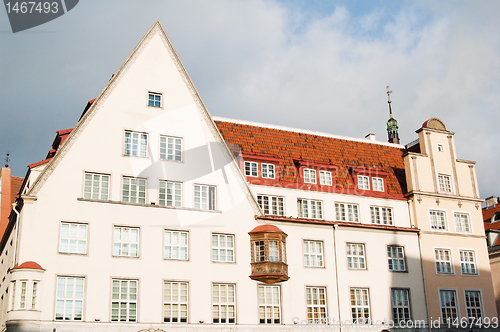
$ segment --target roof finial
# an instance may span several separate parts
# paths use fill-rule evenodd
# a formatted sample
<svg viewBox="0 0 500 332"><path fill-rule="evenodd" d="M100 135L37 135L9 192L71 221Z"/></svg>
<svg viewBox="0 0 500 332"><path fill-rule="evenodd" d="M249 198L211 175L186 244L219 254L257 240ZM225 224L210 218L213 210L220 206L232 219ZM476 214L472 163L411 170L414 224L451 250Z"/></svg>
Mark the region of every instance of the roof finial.
<svg viewBox="0 0 500 332"><path fill-rule="evenodd" d="M10 155L9 152L7 152L6 157L5 159L4 159L6 163L5 166L5 167L9 167L8 164L10 160L9 155Z"/></svg>
<svg viewBox="0 0 500 332"><path fill-rule="evenodd" d="M392 90L389 90L389 86L385 87L387 88L388 101L390 113L390 114L392 118L392 111L391 104L390 95L392 92Z"/></svg>

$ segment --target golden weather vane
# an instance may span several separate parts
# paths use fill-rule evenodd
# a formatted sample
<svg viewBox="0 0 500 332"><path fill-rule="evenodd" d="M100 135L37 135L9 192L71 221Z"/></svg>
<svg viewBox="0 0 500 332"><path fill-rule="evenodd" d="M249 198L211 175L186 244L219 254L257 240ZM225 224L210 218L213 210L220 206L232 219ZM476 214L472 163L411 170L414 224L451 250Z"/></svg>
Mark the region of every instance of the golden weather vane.
<svg viewBox="0 0 500 332"><path fill-rule="evenodd" d="M391 104L390 95L392 92L392 90L389 90L389 86L386 87L387 89L388 100L390 113L392 116L392 111Z"/></svg>
<svg viewBox="0 0 500 332"><path fill-rule="evenodd" d="M8 164L10 160L9 155L10 155L9 152L7 152L6 157L5 159L4 159L6 163L5 166L6 167L8 167Z"/></svg>

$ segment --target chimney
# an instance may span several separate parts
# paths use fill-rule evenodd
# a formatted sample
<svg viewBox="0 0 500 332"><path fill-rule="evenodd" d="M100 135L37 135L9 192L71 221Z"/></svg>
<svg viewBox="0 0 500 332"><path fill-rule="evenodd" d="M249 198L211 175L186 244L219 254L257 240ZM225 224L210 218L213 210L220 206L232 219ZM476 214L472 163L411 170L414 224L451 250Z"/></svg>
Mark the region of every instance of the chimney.
<svg viewBox="0 0 500 332"><path fill-rule="evenodd" d="M0 237L2 236L8 224L9 220L9 216L12 208L11 185L11 172L10 168L6 167L2 167L0 171Z"/></svg>
<svg viewBox="0 0 500 332"><path fill-rule="evenodd" d="M486 205L486 209L494 208L498 203L498 197L494 196L492 196L487 198L486 199L485 201Z"/></svg>
<svg viewBox="0 0 500 332"><path fill-rule="evenodd" d="M370 140L374 141L376 140L375 135L376 134L370 133L365 136L366 139L370 139Z"/></svg>

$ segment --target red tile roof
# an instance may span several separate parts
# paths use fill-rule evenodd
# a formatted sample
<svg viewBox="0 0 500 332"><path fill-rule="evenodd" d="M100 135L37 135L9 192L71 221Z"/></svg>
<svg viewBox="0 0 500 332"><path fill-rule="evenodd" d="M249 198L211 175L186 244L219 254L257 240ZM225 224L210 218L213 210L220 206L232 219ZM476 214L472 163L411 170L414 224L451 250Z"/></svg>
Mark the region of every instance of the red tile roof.
<svg viewBox="0 0 500 332"><path fill-rule="evenodd" d="M500 204L498 204L494 207L489 209L482 209L484 225L485 230L491 229L492 230L500 230L500 222L497 222L491 223L491 218L496 212L500 212ZM494 245L496 246L500 245L500 236Z"/></svg>
<svg viewBox="0 0 500 332"><path fill-rule="evenodd" d="M33 261L27 261L23 263L21 265L17 264L16 264L13 269L24 269L22 268L31 269L37 269L44 270L39 264Z"/></svg>
<svg viewBox="0 0 500 332"><path fill-rule="evenodd" d="M31 164L28 165L29 168L33 168L35 167L49 162L52 158L48 158L48 159Z"/></svg>
<svg viewBox="0 0 500 332"><path fill-rule="evenodd" d="M12 203L14 203L23 183L24 179L19 177L11 177L11 197Z"/></svg>
<svg viewBox="0 0 500 332"><path fill-rule="evenodd" d="M269 224L265 224L267 225L261 225L256 227L248 233L266 232L274 232L283 233L283 231L279 228L276 226Z"/></svg>

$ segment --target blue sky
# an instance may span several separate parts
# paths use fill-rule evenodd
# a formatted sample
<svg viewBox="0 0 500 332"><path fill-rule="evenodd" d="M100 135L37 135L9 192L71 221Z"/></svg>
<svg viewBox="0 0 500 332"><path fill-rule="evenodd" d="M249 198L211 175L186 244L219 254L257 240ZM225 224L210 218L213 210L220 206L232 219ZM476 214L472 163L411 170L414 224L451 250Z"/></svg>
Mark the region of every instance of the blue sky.
<svg viewBox="0 0 500 332"><path fill-rule="evenodd" d="M241 1L219 0L150 1L83 0L70 12L55 20L24 32L12 34L5 11L0 8L0 156L10 150L14 176L24 176L27 164L44 159L57 130L74 127L87 101L97 96L156 19L160 20L211 114L220 116L301 128L354 137L375 133L378 140L385 141L387 136L385 128L388 117L386 86L391 86L394 115L399 120L401 142L408 143L417 138L415 131L430 117L439 117L455 135L458 158L476 161L481 196L499 195L500 177L496 166L500 161L497 150L500 96L500 31L497 18L500 11L500 1L401 1L253 0Z"/></svg>

